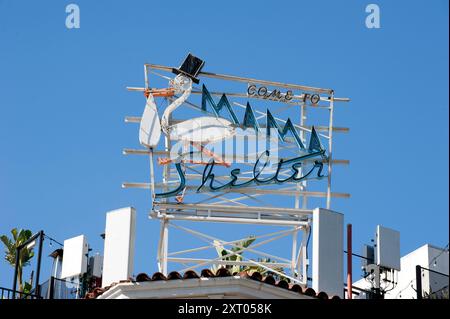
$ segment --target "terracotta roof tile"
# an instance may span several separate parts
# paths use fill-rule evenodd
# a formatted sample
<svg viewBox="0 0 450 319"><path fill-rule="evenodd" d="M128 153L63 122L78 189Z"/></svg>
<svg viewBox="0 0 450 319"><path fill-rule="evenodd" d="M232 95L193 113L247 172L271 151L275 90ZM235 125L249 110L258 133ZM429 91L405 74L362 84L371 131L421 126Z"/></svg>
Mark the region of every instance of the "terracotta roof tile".
<svg viewBox="0 0 450 319"><path fill-rule="evenodd" d="M275 285L276 282L273 276L271 275L269 275L265 277L262 281L267 284L274 285Z"/></svg>
<svg viewBox="0 0 450 319"><path fill-rule="evenodd" d="M262 276L259 272L253 272L250 277L251 279L259 281L262 281L263 277Z"/></svg>
<svg viewBox="0 0 450 319"><path fill-rule="evenodd" d="M329 299L328 295L326 293L322 291L323 292L320 292L317 294L317 298L322 299Z"/></svg>
<svg viewBox="0 0 450 319"><path fill-rule="evenodd" d="M138 282L149 281L152 279L145 273L139 273L136 277L136 281Z"/></svg>
<svg viewBox="0 0 450 319"><path fill-rule="evenodd" d="M295 284L291 286L290 290L295 292L302 293L303 293L303 291L301 286L297 284Z"/></svg>
<svg viewBox="0 0 450 319"><path fill-rule="evenodd" d="M216 273L216 277L227 277L231 276L231 274L229 270L225 268L219 268Z"/></svg>
<svg viewBox="0 0 450 319"><path fill-rule="evenodd" d="M216 275L209 269L203 269L201 272L201 277L208 278L214 277Z"/></svg>
<svg viewBox="0 0 450 319"><path fill-rule="evenodd" d="M153 281L163 280L167 280L166 276L162 273L161 272L157 272L155 273L154 273L151 279Z"/></svg>
<svg viewBox="0 0 450 319"><path fill-rule="evenodd" d="M290 284L284 280L276 281L272 275L264 276L258 272L251 273L244 271L239 273L234 273L233 276L250 279L262 282L266 284L278 286L277 287L320 299L341 299L340 297L335 295L330 298L326 292L320 292L316 294L315 290L309 287L307 288L303 288L297 284ZM232 276L229 270L225 268L219 268L215 273L209 269L203 269L199 276L195 271L191 270L186 271L183 276L179 273L175 271L169 273L167 277L160 272L155 272L151 277L145 273L141 273L137 275L134 281L137 282L158 281L167 280L178 280L193 279L203 277L203 278L224 277L228 277ZM86 294L85 299L94 299L118 283L114 283L104 288L96 288L92 291ZM119 282L130 282L133 280L123 280Z"/></svg>
<svg viewBox="0 0 450 319"><path fill-rule="evenodd" d="M196 272L192 270L189 270L185 272L183 276L183 279L187 279L200 278Z"/></svg>
<svg viewBox="0 0 450 319"><path fill-rule="evenodd" d="M308 296L309 296L313 297L316 296L316 292L315 291L313 288L308 287L303 293Z"/></svg>
<svg viewBox="0 0 450 319"><path fill-rule="evenodd" d="M289 284L288 282L284 280L280 280L276 285L278 287L285 289L289 289Z"/></svg>
<svg viewBox="0 0 450 319"><path fill-rule="evenodd" d="M169 280L173 280L178 279L180 280L184 278L178 273L179 272L173 271L172 272L168 274L167 279Z"/></svg>

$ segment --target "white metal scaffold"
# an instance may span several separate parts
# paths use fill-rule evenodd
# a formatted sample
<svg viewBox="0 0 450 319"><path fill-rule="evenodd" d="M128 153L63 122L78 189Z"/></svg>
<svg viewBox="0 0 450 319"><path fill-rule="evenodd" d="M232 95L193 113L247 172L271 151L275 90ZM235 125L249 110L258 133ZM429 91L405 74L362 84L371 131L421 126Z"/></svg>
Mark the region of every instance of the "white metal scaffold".
<svg viewBox="0 0 450 319"><path fill-rule="evenodd" d="M326 209L330 208L332 198L348 198L350 194L332 192L331 185L332 165L349 165L349 160L334 159L332 155L333 133L347 133L348 128L334 126L333 117L335 102L348 102L349 98L335 98L333 90L205 72L201 72L197 75L202 78L246 84L245 92L233 92L211 91L211 96L227 96L234 99L251 100L283 104L271 112L278 123L286 124L283 114L294 108L294 114L300 114L299 122L293 126L299 131L300 140L305 144L312 128L307 122L307 111L321 112L328 110L328 124L314 127L321 138L327 140L327 159L324 163L327 167L327 186L325 191L309 190L306 180L299 183L289 182L283 184L225 189L218 191L204 190L199 193L196 185L187 185L183 191L182 200L173 201L168 198L155 199L155 193L158 189L166 191L178 182L176 170L168 164L162 166L162 181L156 181L155 156L170 156L173 141L166 135L163 143L154 148L131 149L127 148L123 150L123 155L141 155L148 156L150 161L150 181L141 183L123 183L123 188L142 188L151 190L152 208L149 217L160 220L161 226L157 254L158 269L167 275L169 262L182 265L183 269L172 269L179 271L214 265L223 266L255 267L288 279L294 283L306 285L308 278L308 264L307 247L312 225L312 209L308 208L308 198L323 198L326 202ZM250 224L256 226L270 225L283 227L283 230L263 234L253 237L258 240L249 247L238 246L244 238L235 240L221 239L181 225L184 221L195 222L208 222L232 224ZM169 250L169 227L203 240L207 245L171 252ZM249 95L249 87L253 85L292 90L293 95L291 100L270 100L258 94ZM127 87L129 91L145 92L151 90L149 83L150 74L170 80L170 76L163 75L157 72L172 72L172 67L146 63L144 67L145 87ZM289 256L282 257L256 248L288 236L292 237L292 247ZM201 163L183 162L186 181L196 183L202 179ZM225 250L225 255L208 258L194 258L190 254L205 251L209 249L215 250L219 244ZM289 208L273 204L273 196L293 199L293 207ZM183 104L193 110L216 115L203 109L197 103L188 100ZM126 116L125 123L140 123L142 117L134 116ZM285 152L296 153L291 141L279 149ZM255 108L256 120L263 120L267 117L266 113ZM251 167L241 173L243 181L250 180ZM257 260L245 257L242 252L250 252L263 258ZM215 176L217 183L224 183L230 176L220 175ZM233 107L246 110L246 104L233 101ZM199 97L203 92L198 88L193 88L191 95ZM286 168L280 172L280 176L290 176ZM165 96L165 100L169 103L177 96ZM232 260L228 258L240 254L240 260ZM176 123L182 121L171 116L170 121ZM316 102L309 99L312 95L318 97Z"/></svg>

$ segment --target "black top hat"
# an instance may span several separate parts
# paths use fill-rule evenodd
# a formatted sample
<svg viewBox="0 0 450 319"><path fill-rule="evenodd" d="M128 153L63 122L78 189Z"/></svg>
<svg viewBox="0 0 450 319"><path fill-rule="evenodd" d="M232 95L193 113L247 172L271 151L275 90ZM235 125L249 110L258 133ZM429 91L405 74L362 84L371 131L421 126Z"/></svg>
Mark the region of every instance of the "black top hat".
<svg viewBox="0 0 450 319"><path fill-rule="evenodd" d="M199 83L199 79L197 78L196 77L204 66L205 62L197 57L196 57L190 53L189 53L179 68L173 68L172 71L173 73L178 75L180 73L191 78L193 82L197 84Z"/></svg>

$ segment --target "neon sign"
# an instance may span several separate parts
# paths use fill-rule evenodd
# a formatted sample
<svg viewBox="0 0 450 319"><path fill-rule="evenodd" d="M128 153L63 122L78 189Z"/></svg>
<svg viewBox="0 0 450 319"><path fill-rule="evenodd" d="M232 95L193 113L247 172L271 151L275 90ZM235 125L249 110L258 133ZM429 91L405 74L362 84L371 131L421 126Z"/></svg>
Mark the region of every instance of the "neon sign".
<svg viewBox="0 0 450 319"><path fill-rule="evenodd" d="M217 163L213 158L206 164L203 171L200 186L196 189L199 192L206 188L210 191L222 191L228 189L245 187L251 185L282 184L288 182L298 183L305 180L313 177L319 179L325 177L322 173L323 169L323 162L327 160L327 157L314 127L312 127L308 148L303 144L290 118L287 119L283 128L276 121L269 110L267 108L266 115L266 136L270 137L272 131L276 131L280 140L284 142L287 134L291 133L297 146L302 152L301 156L285 159L281 159L276 163L271 163L271 165L276 167L275 172L269 177L262 178L263 175L271 172L269 166L270 151L266 150L259 155L253 167L252 173L252 177L240 183L240 176L241 170L237 168L232 169L229 174L230 180L226 183L219 186L215 182L215 177L214 168ZM201 107L203 111L207 110L209 104L217 117L225 107L231 119L231 123L235 126L241 126L245 128L253 128L255 132L259 132L260 128L253 110L248 101L242 123L240 123L229 102L227 96L223 94L218 103L215 102L205 85L202 85L202 92ZM186 178L179 160L175 165L179 180L178 186L173 190L161 193L156 193L154 197L165 198L177 195L185 189L186 185ZM307 171L303 172L304 164L306 160L313 161L312 167ZM290 168L290 176L281 178L280 170Z"/></svg>
<svg viewBox="0 0 450 319"><path fill-rule="evenodd" d="M197 193L209 182L208 188L212 191L218 191L230 188L235 188L247 186L251 184L261 185L275 183L280 184L291 181L299 183L312 175L313 171L317 169L316 178L322 178L323 162L315 160L312 168L305 174L299 176L301 166L303 161L309 158L319 155L324 157L324 151L315 152L310 154L293 158L286 160L282 159L278 162L276 172L271 178L261 179L259 177L263 170L267 165L267 160L263 165L263 169L256 168L262 155L269 156L269 151L267 151L262 154L253 168L253 178L245 182L238 183L240 169L238 168L231 170L230 175L230 182L220 186L214 186L215 175L213 172L215 162L213 158L205 167L202 176L202 183L197 189ZM162 193L156 193L154 197L160 197L164 198L174 196L180 193L186 187L186 179L180 163L176 163L175 165L180 180L179 185L177 188L171 191ZM282 179L279 178L279 173L283 165L287 164L291 164L291 168L294 172L288 178Z"/></svg>
<svg viewBox="0 0 450 319"><path fill-rule="evenodd" d="M247 94L250 96L254 96L261 97L264 99L274 100L284 102L292 100L293 96L293 94L292 90L288 90L285 94L281 93L279 90L275 89L273 91L269 91L266 86L260 86L259 88L255 85L250 85L247 90Z"/></svg>
<svg viewBox="0 0 450 319"><path fill-rule="evenodd" d="M294 96L292 90L289 90L284 93L276 89L269 91L267 87L263 86L258 87L252 84L248 86L247 92L248 96L260 98L269 100L282 102L286 103L292 100ZM320 100L320 94L313 94L303 93L300 100L303 102L309 101L311 104L316 105Z"/></svg>

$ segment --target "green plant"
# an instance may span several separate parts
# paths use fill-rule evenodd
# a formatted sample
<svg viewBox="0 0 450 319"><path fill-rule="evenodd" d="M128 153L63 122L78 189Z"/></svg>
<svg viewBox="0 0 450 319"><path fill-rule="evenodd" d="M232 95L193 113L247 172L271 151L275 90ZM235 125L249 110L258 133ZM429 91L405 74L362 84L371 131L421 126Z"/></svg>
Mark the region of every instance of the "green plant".
<svg viewBox="0 0 450 319"><path fill-rule="evenodd" d="M225 261L237 261L239 262L243 260L242 253L243 253L242 248L247 248L257 239L253 236L249 236L249 237L243 240L236 243L229 249L225 249L222 244L218 241L214 240L214 245L219 256L223 258L220 258ZM263 275L272 275L277 280L284 280L288 279L283 276L268 270L267 269L257 265L246 266L238 265L217 265L219 266L213 265L210 269L215 272L218 268L223 267L229 270L232 274L244 271L246 271L250 273L257 272L261 273ZM268 258L258 258L257 261L259 263L271 263L275 262ZM284 269L281 267L271 267L276 271L280 273L284 273ZM231 252L237 252L234 255L228 256Z"/></svg>
<svg viewBox="0 0 450 319"><path fill-rule="evenodd" d="M284 270L283 267L279 266L275 267L271 266L272 269L278 272L278 273L275 273L264 268L258 265L254 265L250 266L245 266L244 270L250 273L250 274L254 272L258 272L262 275L272 275L275 279L276 280L285 280L289 282L289 281L285 276L278 274L279 273L280 273L284 274ZM274 261L269 258L258 258L257 261L259 263L264 263L266 264L272 263L276 262Z"/></svg>
<svg viewBox="0 0 450 319"><path fill-rule="evenodd" d="M250 236L243 240L238 242L232 246L229 250L225 249L223 245L218 241L214 239L214 245L219 256L225 261L238 261L238 262L242 261L242 248L246 248L250 246L255 240L254 236ZM243 270L243 267L239 265L227 265L219 265L219 267L223 267L230 270L231 273L239 272ZM218 267L217 268L214 264L211 270L216 271ZM230 251L237 254L229 256Z"/></svg>
<svg viewBox="0 0 450 319"><path fill-rule="evenodd" d="M5 235L0 236L0 239L6 247L5 252L5 260L13 267L15 267L16 261L16 256L17 248L26 242L32 236L32 232L29 230L19 230L16 228L11 229L12 238L10 238ZM34 255L33 248L23 247L20 252L18 263L17 272L17 279L19 287L19 292L24 292L25 287L22 280L23 268L30 264L30 260ZM27 290L31 290L31 287L26 286Z"/></svg>

